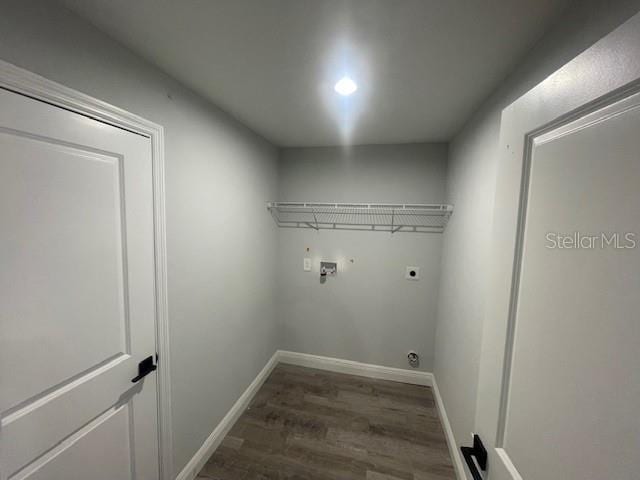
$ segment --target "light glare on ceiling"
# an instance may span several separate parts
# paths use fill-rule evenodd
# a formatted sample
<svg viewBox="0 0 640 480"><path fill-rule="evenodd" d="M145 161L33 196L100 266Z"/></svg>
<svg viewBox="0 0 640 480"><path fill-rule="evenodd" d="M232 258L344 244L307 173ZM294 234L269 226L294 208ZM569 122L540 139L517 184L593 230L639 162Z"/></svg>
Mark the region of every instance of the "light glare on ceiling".
<svg viewBox="0 0 640 480"><path fill-rule="evenodd" d="M352 94L356 91L358 87L356 83L350 78L350 77L346 76L342 78L335 84L334 89L337 93L343 96L348 96Z"/></svg>

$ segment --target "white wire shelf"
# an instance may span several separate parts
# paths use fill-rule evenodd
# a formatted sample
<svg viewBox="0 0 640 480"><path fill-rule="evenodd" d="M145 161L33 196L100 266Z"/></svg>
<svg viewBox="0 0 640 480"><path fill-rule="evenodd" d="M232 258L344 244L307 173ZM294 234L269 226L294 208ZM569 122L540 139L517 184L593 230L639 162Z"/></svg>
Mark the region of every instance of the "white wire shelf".
<svg viewBox="0 0 640 480"><path fill-rule="evenodd" d="M326 229L361 230L394 232L408 232L439 233L443 232L449 219L453 212L453 206L445 204L406 204L340 203L292 202L268 202L267 207L279 227L286 228L309 228L317 230Z"/></svg>

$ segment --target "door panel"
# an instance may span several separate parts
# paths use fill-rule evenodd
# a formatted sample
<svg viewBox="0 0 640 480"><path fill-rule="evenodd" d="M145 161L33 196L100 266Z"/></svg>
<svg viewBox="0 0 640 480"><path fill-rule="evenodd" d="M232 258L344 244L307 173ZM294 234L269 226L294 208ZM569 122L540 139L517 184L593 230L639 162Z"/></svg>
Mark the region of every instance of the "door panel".
<svg viewBox="0 0 640 480"><path fill-rule="evenodd" d="M0 251L0 383L0 467L3 479L46 478L158 479L158 454L156 381L154 373L134 385L138 362L155 352L154 242L151 152L150 139L0 88Z"/></svg>
<svg viewBox="0 0 640 480"><path fill-rule="evenodd" d="M637 477L640 424L633 407L640 403L640 376L637 371L637 348L640 343L638 318L640 277L639 204L640 164L638 160L640 121L640 15L635 16L503 110L493 223L490 282L483 331L475 429L487 447L489 457L487 476L489 480L603 479L630 480ZM552 248L548 235L567 235L572 243L574 233L596 237L594 247L582 244L575 248ZM610 235L618 233L618 246L632 245L625 233L634 233L635 248L617 248Z"/></svg>
<svg viewBox="0 0 640 480"><path fill-rule="evenodd" d="M19 480L68 480L73 478L99 480L126 479L134 479L133 475L134 467L133 462L134 458L130 435L130 406L124 405L107 412L81 430L65 440L65 442L44 456L15 478ZM95 454L100 451L100 455Z"/></svg>
<svg viewBox="0 0 640 480"><path fill-rule="evenodd" d="M0 131L3 153L0 176L11 180L0 192L0 215L11 233L3 243L5 262L2 267L13 275L3 275L0 287L9 300L4 308L3 334L8 334L12 340L0 354L1 364L20 366L22 375L14 378L0 393L0 408L4 411L81 373L89 370L104 361L122 353L129 353L123 272L123 254L120 175L119 159L64 146L47 139L20 136L14 132ZM37 344L48 343L48 349L33 349L33 341Z"/></svg>
<svg viewBox="0 0 640 480"><path fill-rule="evenodd" d="M637 314L640 310L640 252L637 228L640 224L640 162L636 153L640 150L640 94L627 99L536 138L533 142L518 302L516 315L503 447L522 476L527 479L569 478L600 479L604 478L629 479L640 469L640 457L636 456L640 432L640 418L634 413L640 401L640 373L637 362L640 331Z"/></svg>

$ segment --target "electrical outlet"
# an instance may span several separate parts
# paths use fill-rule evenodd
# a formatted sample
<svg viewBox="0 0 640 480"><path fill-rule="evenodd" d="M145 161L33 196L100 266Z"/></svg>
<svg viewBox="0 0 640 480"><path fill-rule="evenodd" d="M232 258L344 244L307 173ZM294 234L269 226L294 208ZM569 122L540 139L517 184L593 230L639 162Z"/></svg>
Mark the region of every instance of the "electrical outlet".
<svg viewBox="0 0 640 480"><path fill-rule="evenodd" d="M305 272L309 272L313 269L312 268L311 258L304 258L303 264L303 268Z"/></svg>
<svg viewBox="0 0 640 480"><path fill-rule="evenodd" d="M409 280L416 281L420 280L420 267L414 266L407 266L406 269L405 275L405 279Z"/></svg>

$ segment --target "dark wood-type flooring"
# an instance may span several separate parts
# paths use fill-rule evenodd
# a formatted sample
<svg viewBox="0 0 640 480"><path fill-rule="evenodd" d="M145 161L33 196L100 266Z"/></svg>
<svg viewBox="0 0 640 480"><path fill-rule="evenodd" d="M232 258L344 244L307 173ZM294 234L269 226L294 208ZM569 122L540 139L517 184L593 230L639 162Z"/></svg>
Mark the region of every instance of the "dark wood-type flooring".
<svg viewBox="0 0 640 480"><path fill-rule="evenodd" d="M279 364L199 474L198 479L237 480L432 480L456 479L443 431L439 421L431 388Z"/></svg>

